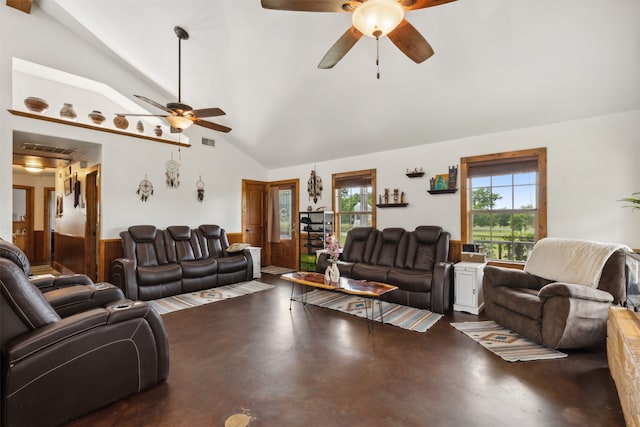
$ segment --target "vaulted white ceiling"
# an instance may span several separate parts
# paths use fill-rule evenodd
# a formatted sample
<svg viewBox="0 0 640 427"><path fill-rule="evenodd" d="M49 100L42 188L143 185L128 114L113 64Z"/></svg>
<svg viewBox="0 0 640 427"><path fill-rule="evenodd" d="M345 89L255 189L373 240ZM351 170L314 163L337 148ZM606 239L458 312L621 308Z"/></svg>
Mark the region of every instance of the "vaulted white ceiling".
<svg viewBox="0 0 640 427"><path fill-rule="evenodd" d="M179 24L190 32L190 39L182 43L182 101L195 108L220 107L228 114L214 121L234 128L228 135L211 131L211 137L232 143L270 169L502 131L640 109L640 0L461 0L435 7L408 12L406 17L431 44L436 54L422 64L414 64L386 38L380 41L380 80L376 80L376 45L374 39L364 38L331 70L319 70L316 64L351 24L349 13L312 13L263 10L259 0L41 0L41 8L77 31L83 27L121 58L176 98L155 100L163 104L177 100L177 39L172 28Z"/></svg>

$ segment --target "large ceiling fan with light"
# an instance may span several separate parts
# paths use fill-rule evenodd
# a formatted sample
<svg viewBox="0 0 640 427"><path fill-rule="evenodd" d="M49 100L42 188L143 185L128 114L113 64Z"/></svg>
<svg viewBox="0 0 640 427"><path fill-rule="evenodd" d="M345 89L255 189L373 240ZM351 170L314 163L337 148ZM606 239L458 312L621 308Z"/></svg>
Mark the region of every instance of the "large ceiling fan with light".
<svg viewBox="0 0 640 427"><path fill-rule="evenodd" d="M181 42L188 39L189 35L187 31L181 27L177 26L173 28L178 38L178 102L167 103L166 106L141 95L133 95L138 98L166 112L168 114L136 114L122 113L117 115L136 116L163 117L171 127L171 133L179 133L193 124L226 133L231 131L231 128L213 122L202 120L203 117L212 117L225 115L225 112L219 108L207 108L194 110L188 105L181 103Z"/></svg>
<svg viewBox="0 0 640 427"><path fill-rule="evenodd" d="M324 69L333 68L359 40L364 35L374 38L378 40L386 35L404 54L417 63L423 62L434 54L433 49L420 33L404 18L405 12L439 5L451 2L456 0L261 0L262 7L266 9L312 12L347 12L352 13L352 25L329 50L319 63L318 68Z"/></svg>

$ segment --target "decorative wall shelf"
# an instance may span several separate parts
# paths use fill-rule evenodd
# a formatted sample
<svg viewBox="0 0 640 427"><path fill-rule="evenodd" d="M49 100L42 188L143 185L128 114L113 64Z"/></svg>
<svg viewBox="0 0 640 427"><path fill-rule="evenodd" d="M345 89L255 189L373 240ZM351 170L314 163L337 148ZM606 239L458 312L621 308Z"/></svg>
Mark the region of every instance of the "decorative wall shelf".
<svg viewBox="0 0 640 427"><path fill-rule="evenodd" d="M406 176L410 178L416 178L421 177L425 175L425 172L409 172L411 173L406 173Z"/></svg>
<svg viewBox="0 0 640 427"><path fill-rule="evenodd" d="M10 109L7 110L12 114L18 116L36 119L56 123L94 130L135 138L143 139L185 147L189 147L192 145L185 143L151 136L124 131L123 130L107 128L90 124L66 120L48 116L44 116L41 114L33 113Z"/></svg>
<svg viewBox="0 0 640 427"><path fill-rule="evenodd" d="M380 208L402 207L404 207L408 206L408 203L391 203L387 204L377 204L376 206Z"/></svg>
<svg viewBox="0 0 640 427"><path fill-rule="evenodd" d="M431 194L452 194L457 192L458 190L456 187L455 189L451 189L433 190L426 190Z"/></svg>

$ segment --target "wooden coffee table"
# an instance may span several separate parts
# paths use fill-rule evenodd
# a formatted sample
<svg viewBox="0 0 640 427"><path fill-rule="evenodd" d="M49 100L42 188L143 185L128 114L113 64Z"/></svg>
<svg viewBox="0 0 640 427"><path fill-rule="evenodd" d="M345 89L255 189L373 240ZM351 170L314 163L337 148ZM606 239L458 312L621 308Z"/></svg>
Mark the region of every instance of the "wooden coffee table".
<svg viewBox="0 0 640 427"><path fill-rule="evenodd" d="M281 278L291 282L290 311L293 299L294 287L296 284L361 296L365 298L374 299L378 300L381 324L384 322L380 296L397 289L397 286L377 282L340 277L339 282L326 283L323 274L312 272L294 272L281 275ZM371 312L371 318L369 318L367 303L365 306L365 313L370 331L373 324L374 310L372 305ZM306 292L302 294L301 302L306 305Z"/></svg>

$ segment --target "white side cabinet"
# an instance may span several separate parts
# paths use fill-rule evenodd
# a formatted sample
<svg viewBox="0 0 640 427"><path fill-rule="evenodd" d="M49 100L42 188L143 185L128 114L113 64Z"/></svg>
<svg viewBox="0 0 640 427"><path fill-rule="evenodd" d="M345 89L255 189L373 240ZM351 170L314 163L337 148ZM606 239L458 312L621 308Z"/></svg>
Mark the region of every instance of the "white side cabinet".
<svg viewBox="0 0 640 427"><path fill-rule="evenodd" d="M484 301L482 284L483 276L483 270L486 265L485 263L460 262L454 265L454 302L453 309L457 311L463 311L478 315L484 308Z"/></svg>
<svg viewBox="0 0 640 427"><path fill-rule="evenodd" d="M249 247L247 248L250 252L251 256L253 260L253 278L260 278L261 276L261 248L259 247Z"/></svg>

